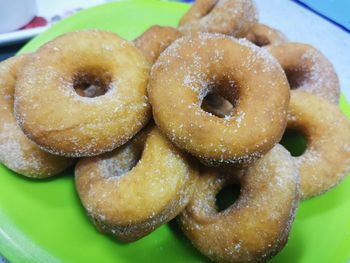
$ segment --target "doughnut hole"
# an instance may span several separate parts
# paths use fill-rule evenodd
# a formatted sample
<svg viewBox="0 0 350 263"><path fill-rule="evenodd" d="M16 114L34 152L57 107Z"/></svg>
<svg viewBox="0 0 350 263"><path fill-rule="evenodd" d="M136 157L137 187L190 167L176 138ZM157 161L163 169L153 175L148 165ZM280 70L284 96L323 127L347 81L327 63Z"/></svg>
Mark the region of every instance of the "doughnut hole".
<svg viewBox="0 0 350 263"><path fill-rule="evenodd" d="M106 154L106 157L104 161L105 167L105 171L107 171L106 176L111 177L116 177L121 176L127 173L133 169L137 165L141 158L145 145L145 140L146 138L144 133L134 139L134 141L121 147L117 152L113 151Z"/></svg>
<svg viewBox="0 0 350 263"><path fill-rule="evenodd" d="M295 129L286 129L286 130L280 142L291 154L292 156L296 157L300 156L306 151L307 145L307 139L305 135L299 131Z"/></svg>
<svg viewBox="0 0 350 263"><path fill-rule="evenodd" d="M214 115L220 118L224 118L232 115L234 108L237 106L239 97L238 87L236 85L234 81L224 78L211 84L207 88L208 92L204 97L201 104L201 108L205 111Z"/></svg>
<svg viewBox="0 0 350 263"><path fill-rule="evenodd" d="M235 203L235 202L238 198L240 194L240 189L241 191L240 185L236 183L232 183L234 184L229 184L225 186L217 193L216 198L216 204L217 212L221 212L225 210Z"/></svg>
<svg viewBox="0 0 350 263"><path fill-rule="evenodd" d="M301 69L292 68L291 68L284 69L284 70L291 89L293 90L297 89L301 86L302 86L304 82L307 77L308 73L306 70L299 68Z"/></svg>
<svg viewBox="0 0 350 263"><path fill-rule="evenodd" d="M216 116L220 118L224 118L225 116L229 116L232 114L233 110L233 105L227 100L217 93L209 93L203 100L201 107L203 110Z"/></svg>
<svg viewBox="0 0 350 263"><path fill-rule="evenodd" d="M256 36L256 37L253 42L256 46L263 47L271 44L271 41L265 36Z"/></svg>
<svg viewBox="0 0 350 263"><path fill-rule="evenodd" d="M76 72L73 76L73 87L75 91L79 96L92 98L96 97L101 96L107 93L110 88L110 86L112 79L112 75L106 70L99 68L89 68L87 69L82 69Z"/></svg>

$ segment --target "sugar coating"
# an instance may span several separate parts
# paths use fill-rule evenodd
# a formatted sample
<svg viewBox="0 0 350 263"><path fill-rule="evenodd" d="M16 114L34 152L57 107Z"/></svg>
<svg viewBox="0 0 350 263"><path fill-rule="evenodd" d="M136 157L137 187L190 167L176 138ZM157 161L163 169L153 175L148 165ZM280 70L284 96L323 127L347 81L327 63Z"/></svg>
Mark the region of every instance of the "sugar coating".
<svg viewBox="0 0 350 263"><path fill-rule="evenodd" d="M249 29L258 19L258 15L254 1L250 0L221 0L214 2L208 1L208 7L206 8L209 12L197 15L194 11L197 7L203 3L195 3L189 11L188 14L185 14L187 22L180 22L179 30L186 34L196 32L205 32L229 34L235 36L242 36L246 34Z"/></svg>
<svg viewBox="0 0 350 263"><path fill-rule="evenodd" d="M258 47L244 39L236 39L227 35L206 33L200 33L194 35L180 38L175 41L162 53L157 61L152 67L148 89L156 123L165 132L169 139L179 147L188 151L200 159L204 163L209 165L250 163L261 157L267 151L279 140L282 135L285 126L289 94L289 87L281 67L275 58L266 50ZM218 92L230 99L234 106L232 113L221 119L208 112L204 111L201 107L204 98L211 92ZM248 78L255 76L266 79L261 83L250 83ZM253 147L244 146L244 143L247 139L255 142L245 144ZM276 94L280 99L271 97L270 94ZM278 131L270 132L271 129L278 129ZM253 99L259 92L259 98ZM252 132L257 127L262 129ZM251 110L259 108L259 112ZM255 103L259 100L260 106ZM265 117L268 121L262 121ZM176 116L172 112L177 112Z"/></svg>
<svg viewBox="0 0 350 263"><path fill-rule="evenodd" d="M25 62L29 55L24 55L12 58L5 61L0 64L0 114L2 121L0 125L0 162L2 163L10 169L22 175L33 178L44 178L55 175L71 165L72 160L63 157L55 156L43 151L25 136L16 122L13 111L13 96L18 72Z"/></svg>
<svg viewBox="0 0 350 263"><path fill-rule="evenodd" d="M0 156L1 162L7 166L12 170L20 172L28 169L33 170L32 174L40 170L43 166L42 160L41 160L36 156L36 152L32 152L29 156L24 153L23 147L17 139L16 141L16 137L18 137L20 132L19 127L14 124L3 123L0 135Z"/></svg>
<svg viewBox="0 0 350 263"><path fill-rule="evenodd" d="M163 52L173 41L182 36L182 35L176 28L161 26L152 26L148 29L141 35L133 41L135 45L144 55L151 64L155 62L159 56L161 52Z"/></svg>
<svg viewBox="0 0 350 263"><path fill-rule="evenodd" d="M249 29L249 33L244 37L248 39L248 40L261 47L264 46L279 45L284 43L288 41L286 37L283 33L278 30L264 24L258 23L257 23Z"/></svg>
<svg viewBox="0 0 350 263"><path fill-rule="evenodd" d="M330 62L318 51L314 49L310 49L303 54L301 64L306 65L305 61L310 61L311 67L307 76L302 82L298 88L300 90L302 90L317 94L331 101L339 101L339 84L334 82L335 74L334 69ZM335 92L330 92L330 89L335 89Z"/></svg>
<svg viewBox="0 0 350 263"><path fill-rule="evenodd" d="M287 74L292 74L292 76L287 76L290 78L291 88L312 93L320 96L330 101L335 104L338 104L340 93L338 77L332 64L320 51L310 45L299 43L285 43L285 44L274 46L268 48L281 64Z"/></svg>
<svg viewBox="0 0 350 263"><path fill-rule="evenodd" d="M133 139L125 145L109 153L96 157L82 159L77 165L75 173L78 192L83 204L92 220L101 231L108 233L121 240L130 241L138 239L149 233L162 224L167 222L176 216L187 204L192 190L192 182L196 173L189 164L186 158L165 139L156 128L150 128L142 131Z"/></svg>
<svg viewBox="0 0 350 263"><path fill-rule="evenodd" d="M115 157L104 159L99 162L99 168L101 171L101 175L107 178L112 178L117 179L121 176L125 174L129 171L135 166L137 162L137 158L140 153L137 153L137 149L133 149L132 145L128 144L123 147L123 150L119 153L117 158Z"/></svg>
<svg viewBox="0 0 350 263"><path fill-rule="evenodd" d="M150 117L150 107L146 93L149 65L140 52L130 43L109 32L91 30L64 34L41 47L30 59L18 79L18 87L15 98L15 113L17 121L28 137L37 143L41 148L54 154L74 157L95 155L112 150L126 142L146 124ZM74 84L76 79L89 82L91 78L99 83L104 83L108 88L106 93L97 97L83 97L77 94ZM44 97L40 94L49 94ZM66 64L62 65L63 60Z"/></svg>
<svg viewBox="0 0 350 263"><path fill-rule="evenodd" d="M350 153L349 149L350 141L350 122L341 112L336 105L334 105L322 97L304 91L296 90L292 90L287 127L298 130L307 136L307 146L305 152L300 156L294 158L300 171L301 181L301 193L303 200L323 193L335 186L350 172Z"/></svg>
<svg viewBox="0 0 350 263"><path fill-rule="evenodd" d="M280 251L286 243L295 214L299 199L299 174L291 156L282 146L276 145L271 151L250 167L239 171L202 168L200 179L196 185L194 197L190 203L179 217L179 223L185 234L200 251L214 261L221 262L258 262L267 260ZM228 208L218 213L215 202L217 193L226 185L239 182L241 189L238 199Z"/></svg>

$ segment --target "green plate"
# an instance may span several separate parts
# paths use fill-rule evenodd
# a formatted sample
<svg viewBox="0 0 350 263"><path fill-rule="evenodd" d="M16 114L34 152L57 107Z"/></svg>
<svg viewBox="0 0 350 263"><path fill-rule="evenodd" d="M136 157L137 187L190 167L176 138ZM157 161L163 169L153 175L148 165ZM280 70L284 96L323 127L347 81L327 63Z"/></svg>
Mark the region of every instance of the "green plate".
<svg viewBox="0 0 350 263"><path fill-rule="evenodd" d="M130 244L123 244L97 232L86 216L74 189L73 170L68 171L60 177L42 181L34 181L18 175L0 165L0 253L13 262L85 262L198 262L208 261L196 251L177 228L175 221L165 225L143 239ZM272 262L348 262L350 255L350 177L340 185L325 195L301 203L288 245L279 255L274 258ZM83 11L61 22L33 40L22 49L21 53L36 50L40 45L65 32L89 28L96 28L114 31L126 39L133 39L153 24L176 26L178 20L187 9L189 5L172 2L150 1L139 1L117 2L104 5ZM350 115L350 108L342 97L341 106L343 111Z"/></svg>

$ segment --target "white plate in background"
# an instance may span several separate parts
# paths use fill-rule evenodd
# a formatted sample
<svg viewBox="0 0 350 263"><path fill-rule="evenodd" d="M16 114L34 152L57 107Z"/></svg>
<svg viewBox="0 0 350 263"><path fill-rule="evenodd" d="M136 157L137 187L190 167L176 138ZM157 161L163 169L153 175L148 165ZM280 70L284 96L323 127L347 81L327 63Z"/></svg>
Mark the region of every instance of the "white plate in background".
<svg viewBox="0 0 350 263"><path fill-rule="evenodd" d="M48 22L48 25L34 28L21 30L5 33L0 33L0 47L3 46L26 41L27 40L43 32L56 22L80 10L100 4L107 2L107 0L73 0L75 1L67 0L53 1L41 0L37 0L37 4L38 10L37 16L45 18Z"/></svg>

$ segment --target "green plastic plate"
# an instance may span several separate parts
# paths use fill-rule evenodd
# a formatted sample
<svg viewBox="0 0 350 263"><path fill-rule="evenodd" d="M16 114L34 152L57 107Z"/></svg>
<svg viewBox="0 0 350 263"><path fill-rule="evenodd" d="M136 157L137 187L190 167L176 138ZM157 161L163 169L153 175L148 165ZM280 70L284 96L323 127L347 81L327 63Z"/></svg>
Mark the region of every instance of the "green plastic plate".
<svg viewBox="0 0 350 263"><path fill-rule="evenodd" d="M179 231L175 222L165 225L143 239L130 244L123 244L97 232L86 216L74 189L73 170L69 170L61 176L49 180L37 181L24 178L0 165L0 253L13 262L75 262L101 262L105 263L112 262L207 262L207 259L200 255ZM285 249L272 262L348 262L350 255L350 178L347 178L344 182L328 193L302 203L298 211L296 220L293 226L290 239ZM130 40L136 37L153 24L176 26L178 20L187 9L189 5L172 2L150 1L138 1L116 2L85 10L59 23L27 44L21 52L35 51L40 45L65 32L91 28L97 28L113 31ZM350 108L342 96L341 108L350 117Z"/></svg>

